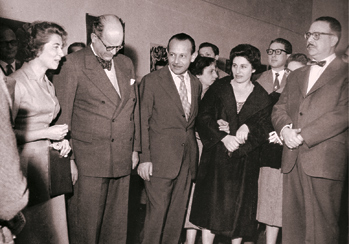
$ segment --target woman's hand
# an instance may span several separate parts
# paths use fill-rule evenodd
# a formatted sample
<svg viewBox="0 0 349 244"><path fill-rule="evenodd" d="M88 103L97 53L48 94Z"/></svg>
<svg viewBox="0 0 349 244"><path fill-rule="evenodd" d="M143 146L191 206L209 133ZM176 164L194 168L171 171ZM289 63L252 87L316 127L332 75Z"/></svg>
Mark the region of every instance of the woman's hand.
<svg viewBox="0 0 349 244"><path fill-rule="evenodd" d="M246 124L242 124L244 125L241 125L239 129L237 131L236 136L239 140L241 143L239 144L244 144L248 137L249 130Z"/></svg>
<svg viewBox="0 0 349 244"><path fill-rule="evenodd" d="M68 125L64 124L62 125L55 125L48 128L46 130L47 135L46 138L52 140L62 140L67 135L68 131Z"/></svg>
<svg viewBox="0 0 349 244"><path fill-rule="evenodd" d="M239 143L239 139L237 137L230 135L228 135L224 137L221 141L222 141L229 152L233 152L238 149L240 144Z"/></svg>
<svg viewBox="0 0 349 244"><path fill-rule="evenodd" d="M70 148L69 141L66 139L64 139L64 140L52 143L51 146L52 147L56 150L60 150L60 155L64 157L67 157L70 151L71 151L71 146Z"/></svg>
<svg viewBox="0 0 349 244"><path fill-rule="evenodd" d="M217 122L217 123L219 126L219 130L222 131L226 132L228 135L230 132L229 125L230 124L222 119L219 119Z"/></svg>
<svg viewBox="0 0 349 244"><path fill-rule="evenodd" d="M72 184L75 185L76 181L77 183L78 177L78 170L74 160L71 159L70 162L71 172L72 180Z"/></svg>

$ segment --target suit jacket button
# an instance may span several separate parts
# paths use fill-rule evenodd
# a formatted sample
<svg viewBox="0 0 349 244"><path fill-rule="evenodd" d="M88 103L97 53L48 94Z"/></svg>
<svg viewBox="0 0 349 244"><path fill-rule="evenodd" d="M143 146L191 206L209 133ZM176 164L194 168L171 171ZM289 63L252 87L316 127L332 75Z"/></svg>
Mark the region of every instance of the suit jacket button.
<svg viewBox="0 0 349 244"><path fill-rule="evenodd" d="M105 104L105 101L102 101L102 104Z"/></svg>
<svg viewBox="0 0 349 244"><path fill-rule="evenodd" d="M299 113L301 117L303 114L302 112Z"/></svg>
<svg viewBox="0 0 349 244"><path fill-rule="evenodd" d="M183 146L186 144L182 143L182 147Z"/></svg>
<svg viewBox="0 0 349 244"><path fill-rule="evenodd" d="M182 117L185 118L185 115L183 113Z"/></svg>
<svg viewBox="0 0 349 244"><path fill-rule="evenodd" d="M115 122L115 119L112 119L112 122Z"/></svg>
<svg viewBox="0 0 349 244"><path fill-rule="evenodd" d="M111 142L114 142L114 139L111 139Z"/></svg>
<svg viewBox="0 0 349 244"><path fill-rule="evenodd" d="M130 141L134 140L132 139L134 138L130 138Z"/></svg>
<svg viewBox="0 0 349 244"><path fill-rule="evenodd" d="M136 100L134 97L133 99L134 103Z"/></svg>

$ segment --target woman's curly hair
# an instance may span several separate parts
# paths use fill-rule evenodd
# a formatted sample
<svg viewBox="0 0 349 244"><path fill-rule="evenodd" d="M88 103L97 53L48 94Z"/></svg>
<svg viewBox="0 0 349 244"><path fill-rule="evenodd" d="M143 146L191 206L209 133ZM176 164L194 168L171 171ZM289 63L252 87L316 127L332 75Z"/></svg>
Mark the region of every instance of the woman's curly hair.
<svg viewBox="0 0 349 244"><path fill-rule="evenodd" d="M43 49L44 45L49 42L51 35L55 34L59 35L62 39L63 46L66 44L67 34L63 27L53 22L41 21L36 21L24 27L26 30L26 36L27 40L26 53L25 61L29 61L35 59L40 53Z"/></svg>

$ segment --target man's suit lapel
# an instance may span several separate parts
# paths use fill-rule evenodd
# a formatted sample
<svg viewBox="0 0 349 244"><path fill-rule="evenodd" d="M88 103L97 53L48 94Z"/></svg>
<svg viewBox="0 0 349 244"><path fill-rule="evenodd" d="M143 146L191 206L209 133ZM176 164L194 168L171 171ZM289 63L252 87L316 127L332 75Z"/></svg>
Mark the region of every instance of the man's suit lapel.
<svg viewBox="0 0 349 244"><path fill-rule="evenodd" d="M190 117L188 121L188 123L192 122L190 121L196 118L192 115L197 112L195 110L199 109L198 108L198 98L202 95L200 94L199 93L199 85L196 83L198 82L196 77L195 77L190 73L189 73L191 88L191 104Z"/></svg>
<svg viewBox="0 0 349 244"><path fill-rule="evenodd" d="M337 75L334 74L337 74L342 62L340 59L336 58L331 62L321 75L310 90L307 95L309 95L311 94L329 82Z"/></svg>
<svg viewBox="0 0 349 244"><path fill-rule="evenodd" d="M118 114L122 109L128 100L130 95L130 90L132 86L133 89L135 84L131 86L130 81L131 80L127 80L127 76L126 78L124 74L126 68L125 68L121 62L120 63L116 57L114 59L114 66L118 84L121 96L121 104L118 108L115 114Z"/></svg>
<svg viewBox="0 0 349 244"><path fill-rule="evenodd" d="M168 94L169 97L173 102L180 110L183 115L184 113L184 112L181 101L179 95L178 91L174 82L168 66L164 66L160 71L159 75L161 78L159 83Z"/></svg>
<svg viewBox="0 0 349 244"><path fill-rule="evenodd" d="M307 66L302 67L297 70L292 72L300 72L296 74L298 77L296 79L299 85L298 86L303 97L303 98L307 95L308 79L309 81L310 66L307 65Z"/></svg>
<svg viewBox="0 0 349 244"><path fill-rule="evenodd" d="M97 59L93 53L90 47L84 50L85 52L85 69L83 71L90 80L93 84L94 83L97 88L107 97L114 103L117 105L119 102L119 98L117 93L115 89L111 83L105 72L99 63Z"/></svg>

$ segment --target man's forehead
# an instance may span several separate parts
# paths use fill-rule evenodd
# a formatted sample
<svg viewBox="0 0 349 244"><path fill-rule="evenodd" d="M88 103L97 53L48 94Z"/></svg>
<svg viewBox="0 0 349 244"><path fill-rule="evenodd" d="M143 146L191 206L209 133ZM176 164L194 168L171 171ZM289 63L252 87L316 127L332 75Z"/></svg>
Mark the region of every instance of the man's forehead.
<svg viewBox="0 0 349 244"><path fill-rule="evenodd" d="M312 32L326 32L326 33L331 31L329 23L322 21L317 21L313 23L310 27L309 31Z"/></svg>

